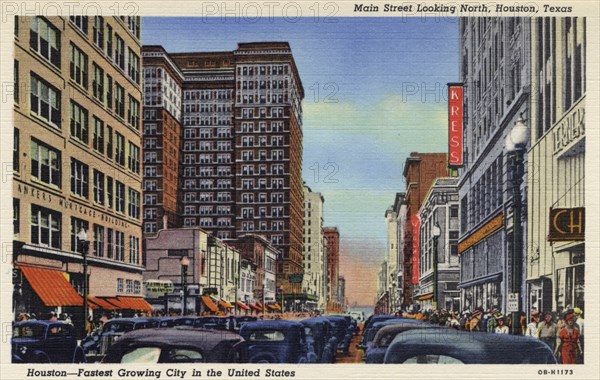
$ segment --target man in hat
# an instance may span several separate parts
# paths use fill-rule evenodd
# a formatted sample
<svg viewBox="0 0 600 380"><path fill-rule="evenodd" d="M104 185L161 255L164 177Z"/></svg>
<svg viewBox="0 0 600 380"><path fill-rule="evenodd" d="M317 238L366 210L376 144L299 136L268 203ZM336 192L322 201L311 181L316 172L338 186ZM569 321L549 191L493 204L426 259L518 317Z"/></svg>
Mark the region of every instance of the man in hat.
<svg viewBox="0 0 600 380"><path fill-rule="evenodd" d="M498 313L497 309L493 306L492 306L489 312L488 319L487 317L486 330L488 332L495 332L496 327L497 325L497 321L496 316Z"/></svg>
<svg viewBox="0 0 600 380"><path fill-rule="evenodd" d="M529 324L527 325L525 333L526 336L532 336L537 337L538 326L539 322L540 313L538 310L534 310L532 311L531 312L531 320Z"/></svg>
<svg viewBox="0 0 600 380"><path fill-rule="evenodd" d="M52 311L51 310L50 315L49 321L54 322L58 321L57 317L56 316L56 312Z"/></svg>
<svg viewBox="0 0 600 380"><path fill-rule="evenodd" d="M510 330L508 326L505 323L505 316L502 314L497 314L495 318L496 320L497 325L494 332L497 334L509 334Z"/></svg>

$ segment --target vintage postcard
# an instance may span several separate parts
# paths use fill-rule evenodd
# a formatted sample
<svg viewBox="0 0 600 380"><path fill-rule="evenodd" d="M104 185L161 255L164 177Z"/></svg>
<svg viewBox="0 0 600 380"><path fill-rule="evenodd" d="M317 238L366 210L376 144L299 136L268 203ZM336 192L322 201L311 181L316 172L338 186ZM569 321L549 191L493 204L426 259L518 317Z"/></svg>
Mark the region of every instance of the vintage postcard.
<svg viewBox="0 0 600 380"><path fill-rule="evenodd" d="M464 378L598 378L599 181L598 66L599 5L593 2L299 1L202 1L26 2L2 2L2 193L2 379L113 377L118 379L275 378L447 378L453 372Z"/></svg>

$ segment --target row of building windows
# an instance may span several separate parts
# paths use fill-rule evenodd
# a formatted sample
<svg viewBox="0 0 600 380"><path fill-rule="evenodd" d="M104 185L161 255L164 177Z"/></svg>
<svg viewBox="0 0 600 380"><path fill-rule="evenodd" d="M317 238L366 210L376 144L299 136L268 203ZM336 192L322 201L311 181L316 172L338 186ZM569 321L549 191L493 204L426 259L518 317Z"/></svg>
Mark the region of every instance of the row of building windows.
<svg viewBox="0 0 600 380"><path fill-rule="evenodd" d="M126 280L119 278L117 280L117 292L119 293L136 294L141 294L141 285L139 281L135 280L126 279Z"/></svg>
<svg viewBox="0 0 600 380"><path fill-rule="evenodd" d="M89 249L89 253L97 257L107 258L116 261L125 262L125 252L128 251L128 262L132 264L141 264L141 246L139 237L131 235L127 246L125 239L125 233L102 225L93 224L93 230L89 231L90 222L74 217L70 217L70 251L84 253L84 249ZM62 249L63 216L60 212L37 205L32 203L30 217L30 240L32 244L60 249ZM15 234L19 234L21 212L19 199L13 199L13 218ZM81 229L91 232L90 246L84 246L79 240L77 235Z"/></svg>
<svg viewBox="0 0 600 380"><path fill-rule="evenodd" d="M184 90L184 100L222 100L233 99L233 90L226 90L220 89L222 90Z"/></svg>
<svg viewBox="0 0 600 380"><path fill-rule="evenodd" d="M289 65L237 65L237 75L249 76L262 75L285 75L289 74Z"/></svg>

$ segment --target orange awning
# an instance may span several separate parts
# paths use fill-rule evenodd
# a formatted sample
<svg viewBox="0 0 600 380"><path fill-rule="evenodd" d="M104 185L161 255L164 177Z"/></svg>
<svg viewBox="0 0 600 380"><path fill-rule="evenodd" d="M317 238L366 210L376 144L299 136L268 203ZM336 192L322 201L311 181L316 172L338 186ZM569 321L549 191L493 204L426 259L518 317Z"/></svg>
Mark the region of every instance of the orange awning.
<svg viewBox="0 0 600 380"><path fill-rule="evenodd" d="M83 306L83 299L71 285L65 276L66 272L57 270L19 265L22 272L35 292L46 306Z"/></svg>
<svg viewBox="0 0 600 380"><path fill-rule="evenodd" d="M274 310L281 310L281 307L276 303L268 305L268 307Z"/></svg>
<svg viewBox="0 0 600 380"><path fill-rule="evenodd" d="M118 298L114 297L103 297L102 299L106 302L115 306L115 309L127 309L127 308Z"/></svg>
<svg viewBox="0 0 600 380"><path fill-rule="evenodd" d="M107 310L114 310L118 308L114 305L101 298L93 296L89 295L91 296L88 296L88 302L92 304L92 308L97 309L97 308Z"/></svg>
<svg viewBox="0 0 600 380"><path fill-rule="evenodd" d="M250 307L258 311L263 311L261 307L260 307L255 304L250 304Z"/></svg>
<svg viewBox="0 0 600 380"><path fill-rule="evenodd" d="M208 309L214 312L218 312L218 308L209 296L203 296L201 297L202 301Z"/></svg>
<svg viewBox="0 0 600 380"><path fill-rule="evenodd" d="M124 309L144 311L149 311L153 310L152 306L142 297L118 297L118 299L124 307Z"/></svg>
<svg viewBox="0 0 600 380"><path fill-rule="evenodd" d="M243 310L248 310L251 308L249 307L243 303L239 301L236 302L236 303L238 307L242 309Z"/></svg>
<svg viewBox="0 0 600 380"><path fill-rule="evenodd" d="M228 308L233 308L233 306L232 304L225 300L219 300L218 302L221 307Z"/></svg>
<svg viewBox="0 0 600 380"><path fill-rule="evenodd" d="M422 301L423 300L427 300L433 298L433 294L431 294L433 293L429 294L418 297L418 300Z"/></svg>

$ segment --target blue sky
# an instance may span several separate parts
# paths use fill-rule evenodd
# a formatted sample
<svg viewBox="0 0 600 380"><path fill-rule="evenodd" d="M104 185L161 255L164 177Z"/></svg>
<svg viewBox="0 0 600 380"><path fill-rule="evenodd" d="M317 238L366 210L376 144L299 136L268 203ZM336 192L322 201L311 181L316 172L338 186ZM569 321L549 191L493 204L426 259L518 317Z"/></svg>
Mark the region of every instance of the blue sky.
<svg viewBox="0 0 600 380"><path fill-rule="evenodd" d="M245 22L241 19L167 18L143 17L142 38L144 44L160 44L169 52L198 51L233 51L239 42L270 41L286 41L290 43L305 91L303 133L303 177L312 190L321 192L325 198L325 224L338 226L342 237L342 274L348 265L374 271L384 256L386 240L384 212L393 202L395 193L406 189L401 176L404 162L410 151L429 152L445 152L447 148L447 121L446 83L458 81L458 23L456 19L412 18L336 18L334 23L324 23L322 19L305 18L293 23L281 18L262 19L257 22ZM365 303L372 303L374 278L347 279L350 299ZM319 176L314 169L319 166Z"/></svg>

